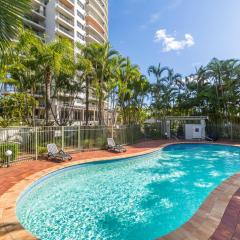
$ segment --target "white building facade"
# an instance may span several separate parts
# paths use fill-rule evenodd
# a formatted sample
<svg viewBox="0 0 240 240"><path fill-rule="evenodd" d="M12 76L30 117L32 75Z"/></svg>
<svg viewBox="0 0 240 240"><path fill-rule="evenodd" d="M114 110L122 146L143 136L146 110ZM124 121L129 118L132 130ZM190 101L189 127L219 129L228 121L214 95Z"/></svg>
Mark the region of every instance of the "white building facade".
<svg viewBox="0 0 240 240"><path fill-rule="evenodd" d="M32 5L33 7L31 12L24 20L25 26L29 27L37 33L43 39L45 34L47 43L59 36L65 37L74 42L86 43L93 42L103 43L108 41L108 0L32 0Z"/></svg>

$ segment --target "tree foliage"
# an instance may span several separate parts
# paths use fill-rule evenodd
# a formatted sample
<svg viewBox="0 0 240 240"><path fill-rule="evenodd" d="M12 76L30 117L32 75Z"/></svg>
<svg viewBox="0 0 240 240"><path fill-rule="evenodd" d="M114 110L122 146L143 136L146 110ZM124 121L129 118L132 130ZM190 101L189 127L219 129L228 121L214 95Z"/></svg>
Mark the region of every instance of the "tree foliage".
<svg viewBox="0 0 240 240"><path fill-rule="evenodd" d="M20 95L5 96L1 98L1 104L2 114L6 103L11 104L2 117L2 125L8 125L19 121L34 125L36 105L32 100L39 99L39 104L44 108L45 120L45 125L71 125L73 121L72 114L76 101L84 96L83 104L85 105L85 124L88 125L90 121L90 106L95 106L99 125L110 124L141 124L148 118L160 119L170 115L204 115L209 116L212 122L228 123L240 120L240 61L235 59L221 60L214 58L206 66L202 66L189 76L185 77L175 72L172 68L164 67L160 64L156 66L150 66L148 72L151 82L142 73L138 65L133 64L129 58L124 57L117 51L113 49L109 43L104 44L92 43L83 46L78 44L79 54L74 55L74 46L67 39L59 38L52 42L45 43L30 31L20 31L18 41L10 43L11 56L7 57L4 65L0 65L0 83L14 85ZM68 102L68 111L63 115L59 114L64 107L64 101ZM13 108L18 100L23 104L17 109ZM106 111L111 114L110 122L105 115ZM23 105L29 101L27 109ZM25 115L27 120L21 118ZM23 98L25 92L27 97Z"/></svg>
<svg viewBox="0 0 240 240"><path fill-rule="evenodd" d="M37 104L37 100L36 102L35 98L28 94L24 93L14 93L0 98L0 126L2 127L6 127L10 125L23 123L21 124L29 124L31 121L33 114L32 108L33 109Z"/></svg>
<svg viewBox="0 0 240 240"><path fill-rule="evenodd" d="M19 29L22 23L22 18L31 8L31 0L18 0L20 1L12 0L0 0L0 31L0 59L2 54L6 52L6 49L9 45L12 39L16 37L19 31Z"/></svg>
<svg viewBox="0 0 240 240"><path fill-rule="evenodd" d="M139 123L144 121L146 115L145 106L145 100L148 92L149 86L147 78L141 74L139 67L131 63L130 59L122 57L118 52L111 47L109 43L104 44L92 43L85 45L76 44L80 53L74 56L73 51L74 46L66 39L61 38L49 43L45 43L40 39L31 31L21 31L19 35L18 41L11 43L11 50L13 54L7 60L5 65L0 68L0 81L4 84L14 85L17 92L30 94L33 97L38 97L41 107L44 107L45 121L44 125L69 125L73 123L72 115L75 103L84 93L85 115L85 124L89 125L89 107L91 103L96 107L98 120L99 125L120 123L129 124ZM59 114L63 110L65 100L68 104L67 110L63 114ZM111 112L112 116L110 123L106 116L106 111ZM33 116L36 109L34 105L32 107ZM34 123L36 117L32 116L32 126ZM110 99L115 102L109 102Z"/></svg>
<svg viewBox="0 0 240 240"><path fill-rule="evenodd" d="M16 43L12 43L11 48L13 53L11 59L8 61L7 68L19 92L29 92L32 96L39 94L39 90L44 97L45 117L45 124L48 125L53 124L54 120L59 124L62 122L55 116L54 116L52 103L54 99L58 99L60 93L68 92L71 92L71 85L75 70L73 54L73 48L71 44L68 40L59 38L52 42L46 44L33 33L30 31L22 31L18 40Z"/></svg>
<svg viewBox="0 0 240 240"><path fill-rule="evenodd" d="M155 75L155 82L152 86L152 102L151 106L153 115L157 113L158 117L163 117L167 114L176 115L204 115L209 116L211 122L216 123L223 123L227 124L230 122L239 122L240 112L240 94L240 61L236 59L221 60L214 58L205 66L201 66L196 72L185 78L178 74L174 74L173 70L164 70L165 75L161 77L159 75L160 70L156 71L149 71Z"/></svg>

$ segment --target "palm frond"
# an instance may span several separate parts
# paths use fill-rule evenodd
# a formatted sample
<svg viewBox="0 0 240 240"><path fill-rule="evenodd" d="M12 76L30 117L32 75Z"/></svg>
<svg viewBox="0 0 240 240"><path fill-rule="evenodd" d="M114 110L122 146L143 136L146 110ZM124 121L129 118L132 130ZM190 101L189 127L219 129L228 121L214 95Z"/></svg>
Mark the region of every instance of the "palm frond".
<svg viewBox="0 0 240 240"><path fill-rule="evenodd" d="M22 22L22 18L31 8L31 0L0 0L0 30L0 50L2 54L6 51L6 47L8 46L10 41L17 35L19 27L21 26Z"/></svg>

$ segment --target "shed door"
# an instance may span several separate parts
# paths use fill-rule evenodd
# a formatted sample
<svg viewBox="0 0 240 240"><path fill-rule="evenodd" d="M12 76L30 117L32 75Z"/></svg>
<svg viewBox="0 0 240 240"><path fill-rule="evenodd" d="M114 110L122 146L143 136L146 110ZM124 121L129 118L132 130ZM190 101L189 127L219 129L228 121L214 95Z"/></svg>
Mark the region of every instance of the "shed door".
<svg viewBox="0 0 240 240"><path fill-rule="evenodd" d="M193 139L198 139L202 138L202 126L200 125L193 125L193 129L192 133L193 135Z"/></svg>

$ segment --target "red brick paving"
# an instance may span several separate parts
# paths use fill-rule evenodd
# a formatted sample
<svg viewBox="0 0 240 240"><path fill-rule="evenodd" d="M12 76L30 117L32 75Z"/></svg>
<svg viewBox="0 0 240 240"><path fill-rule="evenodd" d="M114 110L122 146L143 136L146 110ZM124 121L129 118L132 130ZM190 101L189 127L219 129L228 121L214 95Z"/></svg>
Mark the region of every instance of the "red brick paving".
<svg viewBox="0 0 240 240"><path fill-rule="evenodd" d="M239 188L230 201L226 209L219 225L214 233L210 239L211 240L239 240L240 238L240 188Z"/></svg>

